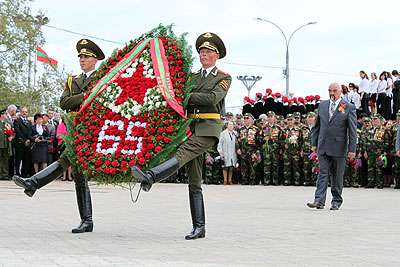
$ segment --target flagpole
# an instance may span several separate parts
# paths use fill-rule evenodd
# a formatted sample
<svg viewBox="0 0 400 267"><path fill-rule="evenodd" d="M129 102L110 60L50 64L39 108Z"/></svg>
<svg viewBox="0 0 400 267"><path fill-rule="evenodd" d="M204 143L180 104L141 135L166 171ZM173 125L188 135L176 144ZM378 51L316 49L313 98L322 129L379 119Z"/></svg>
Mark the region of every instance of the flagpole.
<svg viewBox="0 0 400 267"><path fill-rule="evenodd" d="M36 85L36 79L37 65L37 47L36 49L35 61L34 70L34 88Z"/></svg>

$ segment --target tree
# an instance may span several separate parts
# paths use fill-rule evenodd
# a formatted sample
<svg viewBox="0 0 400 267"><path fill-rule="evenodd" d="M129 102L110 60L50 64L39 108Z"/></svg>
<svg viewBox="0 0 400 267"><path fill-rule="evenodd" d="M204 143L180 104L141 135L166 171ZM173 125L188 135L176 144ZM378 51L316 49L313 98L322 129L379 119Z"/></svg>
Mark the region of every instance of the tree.
<svg viewBox="0 0 400 267"><path fill-rule="evenodd" d="M51 96L48 92L55 89L56 84L61 90L62 86L58 85L60 76L64 74L64 70L60 73L48 70L38 78L38 86L33 86L31 79L31 74L35 71L33 63L36 52L36 45L42 46L45 42L41 28L48 20L40 10L36 15L31 15L31 11L28 4L34 0L5 0L0 3L0 94L3 96L0 99L0 108L13 103L29 107L31 111L41 111L40 109Z"/></svg>

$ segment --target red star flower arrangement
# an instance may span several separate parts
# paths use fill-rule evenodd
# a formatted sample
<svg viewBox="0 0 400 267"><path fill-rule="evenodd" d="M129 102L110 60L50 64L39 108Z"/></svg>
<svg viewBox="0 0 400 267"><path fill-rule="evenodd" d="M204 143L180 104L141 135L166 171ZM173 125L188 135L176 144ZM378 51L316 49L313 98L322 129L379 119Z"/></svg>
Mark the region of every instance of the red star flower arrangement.
<svg viewBox="0 0 400 267"><path fill-rule="evenodd" d="M130 175L130 167L135 166L145 170L154 166L174 152L177 146L190 134L189 125L191 120L186 118L183 109L188 100L188 96L192 86L188 80L192 62L191 49L185 39L185 34L178 37L171 31L172 25L166 27L161 26L143 35L120 50L114 51L113 55L101 65L94 80L85 96L85 100L73 123L70 119L68 123L68 129L74 128L73 132L68 132L70 142L66 142L68 157L75 162L85 176L100 183L113 184L129 182L134 178Z"/></svg>

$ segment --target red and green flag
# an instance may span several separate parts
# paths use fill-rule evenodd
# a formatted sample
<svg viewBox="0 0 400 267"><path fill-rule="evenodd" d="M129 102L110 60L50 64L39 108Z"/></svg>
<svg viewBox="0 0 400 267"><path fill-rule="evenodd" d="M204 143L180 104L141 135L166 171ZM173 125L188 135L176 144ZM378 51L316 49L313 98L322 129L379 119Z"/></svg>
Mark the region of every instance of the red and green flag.
<svg viewBox="0 0 400 267"><path fill-rule="evenodd" d="M39 62L43 62L48 64L55 70L57 70L58 66L58 62L55 60L49 57L45 51L38 46L37 47L37 59Z"/></svg>

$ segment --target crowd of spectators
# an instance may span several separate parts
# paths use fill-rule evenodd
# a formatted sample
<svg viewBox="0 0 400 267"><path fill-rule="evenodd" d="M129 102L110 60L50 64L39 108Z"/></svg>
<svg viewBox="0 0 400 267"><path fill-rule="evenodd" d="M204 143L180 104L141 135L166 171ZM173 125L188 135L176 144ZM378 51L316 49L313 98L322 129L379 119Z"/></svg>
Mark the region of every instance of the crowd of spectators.
<svg viewBox="0 0 400 267"><path fill-rule="evenodd" d="M30 177L50 164L56 161L64 148L61 135L66 133L65 125L62 120L60 114L49 108L45 114L37 113L30 117L26 106L20 108L15 105L10 105L4 110L5 122L10 128L11 134L7 146L8 148L7 157L0 159L0 164L5 170L1 175L0 179L11 179L14 174L23 177ZM68 180L73 180L69 171L68 176ZM66 180L65 175L63 180Z"/></svg>

